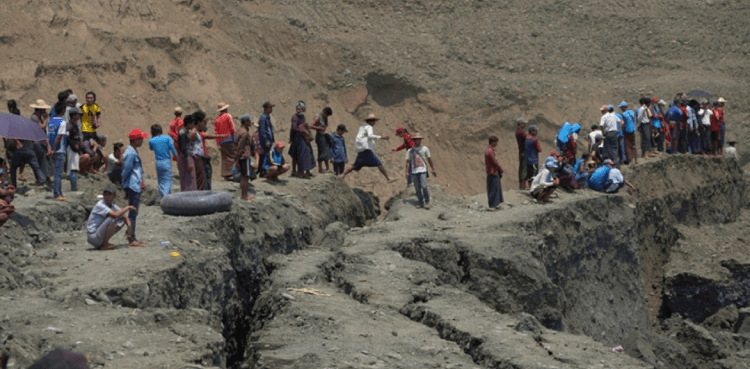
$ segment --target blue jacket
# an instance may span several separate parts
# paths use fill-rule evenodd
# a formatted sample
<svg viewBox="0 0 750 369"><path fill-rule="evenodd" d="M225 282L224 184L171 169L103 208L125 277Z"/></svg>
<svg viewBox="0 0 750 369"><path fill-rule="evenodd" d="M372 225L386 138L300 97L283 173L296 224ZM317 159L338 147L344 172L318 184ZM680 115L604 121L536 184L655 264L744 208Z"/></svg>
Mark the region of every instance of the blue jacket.
<svg viewBox="0 0 750 369"><path fill-rule="evenodd" d="M261 146L265 153L271 152L275 140L274 139L273 126L270 119L271 118L265 113L260 116L259 123L259 130L258 128L259 135L259 139Z"/></svg>
<svg viewBox="0 0 750 369"><path fill-rule="evenodd" d="M136 150L132 146L128 146L123 155L122 184L123 189L130 189L137 193L141 193L141 184L143 180L143 169L141 160Z"/></svg>

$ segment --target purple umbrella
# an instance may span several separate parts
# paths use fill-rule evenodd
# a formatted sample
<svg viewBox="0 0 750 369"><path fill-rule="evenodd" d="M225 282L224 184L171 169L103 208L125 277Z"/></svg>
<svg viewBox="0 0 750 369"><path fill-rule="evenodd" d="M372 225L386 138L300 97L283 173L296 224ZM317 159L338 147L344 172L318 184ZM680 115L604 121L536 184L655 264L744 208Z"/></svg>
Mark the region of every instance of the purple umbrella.
<svg viewBox="0 0 750 369"><path fill-rule="evenodd" d="M47 139L46 133L40 128L38 124L27 118L21 116L10 114L0 113L0 137L3 137L11 139L16 139L34 141L41 141Z"/></svg>

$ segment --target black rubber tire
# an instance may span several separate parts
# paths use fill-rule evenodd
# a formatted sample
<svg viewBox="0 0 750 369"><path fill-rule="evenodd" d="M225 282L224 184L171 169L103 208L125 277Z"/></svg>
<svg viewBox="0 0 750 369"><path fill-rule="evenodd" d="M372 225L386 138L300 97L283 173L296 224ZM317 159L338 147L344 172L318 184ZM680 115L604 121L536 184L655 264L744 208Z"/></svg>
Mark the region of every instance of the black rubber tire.
<svg viewBox="0 0 750 369"><path fill-rule="evenodd" d="M160 206L162 210L165 214L187 216L205 215L217 212L230 211L233 200L231 195L227 192L205 191L189 191L187 192L181 192L167 195L162 198Z"/></svg>

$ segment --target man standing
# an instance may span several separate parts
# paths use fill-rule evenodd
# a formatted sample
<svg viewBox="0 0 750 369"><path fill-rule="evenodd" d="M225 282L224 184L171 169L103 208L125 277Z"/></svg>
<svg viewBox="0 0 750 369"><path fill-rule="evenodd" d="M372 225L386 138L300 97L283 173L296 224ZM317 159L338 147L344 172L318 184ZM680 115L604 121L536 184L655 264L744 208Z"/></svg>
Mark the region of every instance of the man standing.
<svg viewBox="0 0 750 369"><path fill-rule="evenodd" d="M256 179L256 171L259 166L259 156L253 141L252 136L249 132L251 125L257 128L257 124L253 122L253 118L248 114L241 116L241 126L237 133L238 150L235 164L239 169L241 177L240 181L241 195L241 199L247 201L253 200L255 198L248 195L249 181Z"/></svg>
<svg viewBox="0 0 750 369"><path fill-rule="evenodd" d="M426 162L429 163L433 176L437 176L431 157L429 149L421 144L423 138L419 133L415 133L412 137L416 145L407 151L406 156L406 166L405 168L407 177L411 176L415 188L418 201L418 206L430 210L430 197L427 185L427 167Z"/></svg>
<svg viewBox="0 0 750 369"><path fill-rule="evenodd" d="M215 119L214 124L215 136L228 135L227 138L217 138L216 140L220 150L221 158L221 176L227 181L231 180L232 176L232 168L235 161L236 153L236 145L234 137L235 129L232 116L227 112L229 105L223 102L218 104L218 108L219 116Z"/></svg>
<svg viewBox="0 0 750 369"><path fill-rule="evenodd" d="M726 101L723 97L719 97L718 101L719 105L715 110L715 113L720 124L720 130L718 146L718 154L721 155L723 154L723 149L725 141L725 121L724 108Z"/></svg>
<svg viewBox="0 0 750 369"><path fill-rule="evenodd" d="M628 165L631 161L635 164L637 164L637 155L635 134L636 126L635 121L636 117L634 112L628 109L628 104L626 101L622 101L618 106L622 112L623 125L624 149L626 161Z"/></svg>
<svg viewBox="0 0 750 369"><path fill-rule="evenodd" d="M489 207L494 211L499 210L499 206L503 201L503 194L500 180L504 171L496 157L495 148L497 146L499 139L495 136L491 136L489 139L489 144L484 153L486 168L486 180L488 203ZM520 180L525 183L525 178ZM523 160L525 167L525 157ZM520 122L522 118L517 121Z"/></svg>
<svg viewBox="0 0 750 369"><path fill-rule="evenodd" d="M325 163L326 172L330 172L330 163L332 159L329 142L328 140L330 136L326 134L326 131L329 123L328 118L333 115L331 107L325 107L313 120L311 128L316 131L315 137L318 153L317 159L318 165L318 172L323 174L323 164Z"/></svg>
<svg viewBox="0 0 750 369"><path fill-rule="evenodd" d="M689 151L693 154L701 154L700 146L699 125L700 125L699 120L696 113L696 108L698 104L696 100L692 100L687 104L686 108L688 119L687 117L688 133L688 145Z"/></svg>
<svg viewBox="0 0 750 369"><path fill-rule="evenodd" d="M269 115L273 112L273 108L275 105L267 101L262 105L263 109L263 113L260 117L259 122L259 135L260 145L263 152L261 159L260 157L261 162L265 163L265 160L272 148L275 141L274 137L273 126ZM262 171L259 175L264 178L266 171L261 165Z"/></svg>
<svg viewBox="0 0 750 369"><path fill-rule="evenodd" d="M519 168L518 172L519 188L521 190L525 190L527 182L526 181L526 164L525 143L527 136L525 132L525 128L527 123L527 120L523 118L519 118L516 122L517 123L517 127L515 135L517 142L518 149L519 153ZM488 187L489 185L489 179L488 181Z"/></svg>
<svg viewBox="0 0 750 369"><path fill-rule="evenodd" d="M645 158L647 154L651 151L651 141L652 137L650 119L650 108L649 110L650 100L647 98L641 98L640 101L641 106L637 110L636 118L639 125L638 127L641 137L641 146L642 158Z"/></svg>
<svg viewBox="0 0 750 369"><path fill-rule="evenodd" d="M604 146L605 156L616 162L619 162L618 153L618 140L617 138L618 134L617 119L613 113L609 112L609 107L606 105L602 105L600 109L602 114L600 125L605 135L604 142Z"/></svg>
<svg viewBox="0 0 750 369"><path fill-rule="evenodd" d="M379 139L388 140L389 136L384 136L374 135L372 127L376 124L379 119L371 112L365 120L366 123L359 128L355 143L355 148L357 152L357 157L352 167L346 170L343 174L344 177L352 171L358 171L363 167L377 167L389 183L391 181L382 163L377 157L374 152L374 140ZM394 181L398 179L395 177Z"/></svg>
<svg viewBox="0 0 750 369"><path fill-rule="evenodd" d="M149 135L137 128L130 131L129 136L130 144L125 151L123 155L122 186L126 193L128 204L132 207L128 214L131 225L130 247L140 247L145 246L145 243L137 240L136 233L136 219L138 211L143 183L143 171L142 162L136 149L142 146L144 140Z"/></svg>
<svg viewBox="0 0 750 369"><path fill-rule="evenodd" d="M80 169L80 153L82 145L81 137L80 122L82 116L82 112L74 107L67 110L69 121L67 124L67 129L68 133L67 138L67 166L71 187L71 191L78 191L77 173Z"/></svg>
<svg viewBox="0 0 750 369"><path fill-rule="evenodd" d="M168 135L172 138L175 144L175 148L177 151L177 143L180 129L181 129L184 123L183 122L182 114L183 114L181 107L176 107L174 110L174 119L170 122L169 127ZM173 157L173 160L176 160L176 157Z"/></svg>

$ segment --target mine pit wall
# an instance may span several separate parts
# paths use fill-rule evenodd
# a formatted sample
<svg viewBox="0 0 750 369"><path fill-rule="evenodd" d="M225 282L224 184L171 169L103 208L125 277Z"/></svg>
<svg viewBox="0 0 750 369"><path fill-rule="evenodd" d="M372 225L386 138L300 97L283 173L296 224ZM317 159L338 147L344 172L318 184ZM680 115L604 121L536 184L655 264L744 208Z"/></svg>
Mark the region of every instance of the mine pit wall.
<svg viewBox="0 0 750 369"><path fill-rule="evenodd" d="M132 286L125 291L111 290L107 294L115 301L126 296L135 301L138 308L154 307L183 309L192 308L204 309L221 318L222 327L214 327L224 333L226 347L211 347L212 353L201 361L220 367L235 368L248 361L253 361L254 352L250 344L250 333L261 328L273 315L284 302L281 298L255 305L272 269L264 263L269 255L279 253L285 254L308 247L322 237L321 232L328 224L339 221L351 226L362 226L379 215L379 200L370 193L351 189L342 181L336 181L326 189L337 194L335 198L326 196L324 191L303 198L304 206L299 206L298 200L281 197L275 199L276 206L260 206L251 209L234 207L231 213L206 216L202 227L205 231L215 232L227 249L228 253L206 253L190 260L140 286ZM314 207L322 210L313 215L306 210Z"/></svg>
<svg viewBox="0 0 750 369"><path fill-rule="evenodd" d="M741 168L736 160L687 156L678 156L666 161L661 161L638 168L631 175L632 180L640 184L643 188L636 197L637 205L636 213L638 229L638 241L641 259L658 262L668 260L671 247L677 242L679 235L673 226L680 224L693 227L736 222L743 208L748 208L748 187ZM740 266L725 265L733 274L732 282L727 286L712 285L701 279L686 278L664 281L662 270L652 265L642 264L643 281L668 282L664 285L645 285L646 291L662 292L664 300L658 318L666 318L675 313L699 323L723 307L733 304L744 306L750 303L750 274Z"/></svg>
<svg viewBox="0 0 750 369"><path fill-rule="evenodd" d="M563 209L556 209L538 216L535 220L524 225L530 233L538 235L539 241L536 247L536 255L544 264L551 282L562 290L556 299L559 305L537 306L531 299L526 302L526 311L533 313L548 327L588 335L601 342L614 345L620 343L633 333L649 336L653 333L651 326L659 317L655 314L649 315L646 298L652 290L663 282L662 262L668 260L671 247L678 240L677 223L691 226L734 222L747 203L745 183L742 178L742 170L734 160L708 159L703 157L678 156L623 170L626 178L639 189L632 197L625 194L604 196L578 201ZM707 311L707 304L701 306L667 298L659 313L668 315L674 311L688 317L690 311ZM709 306L716 311L719 307Z"/></svg>

